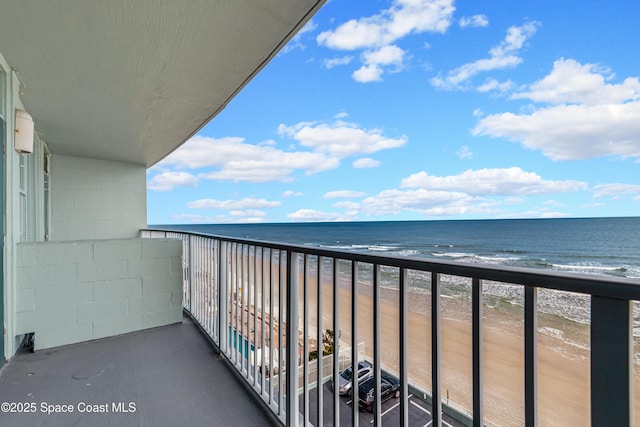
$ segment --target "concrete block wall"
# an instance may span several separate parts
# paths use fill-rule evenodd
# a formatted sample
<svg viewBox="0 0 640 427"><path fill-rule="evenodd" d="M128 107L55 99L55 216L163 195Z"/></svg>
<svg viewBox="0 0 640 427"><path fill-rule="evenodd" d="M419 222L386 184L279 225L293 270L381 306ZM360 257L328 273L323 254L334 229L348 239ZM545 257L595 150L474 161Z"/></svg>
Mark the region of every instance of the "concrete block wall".
<svg viewBox="0 0 640 427"><path fill-rule="evenodd" d="M17 245L16 335L35 332L35 349L47 348L117 335L148 328L180 322L182 318L182 241L174 239L135 239L21 243Z"/></svg>
<svg viewBox="0 0 640 427"><path fill-rule="evenodd" d="M51 161L51 240L59 241L66 240L131 238L139 236L139 230L146 227L146 166L61 155L53 155Z"/></svg>

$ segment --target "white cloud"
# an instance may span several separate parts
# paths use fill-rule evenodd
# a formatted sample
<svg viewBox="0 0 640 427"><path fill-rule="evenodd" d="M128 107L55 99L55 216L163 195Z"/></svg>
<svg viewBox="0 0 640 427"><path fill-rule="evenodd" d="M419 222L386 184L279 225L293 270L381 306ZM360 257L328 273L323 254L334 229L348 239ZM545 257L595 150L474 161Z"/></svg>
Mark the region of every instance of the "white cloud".
<svg viewBox="0 0 640 427"><path fill-rule="evenodd" d="M365 64L388 65L401 65L405 54L404 50L394 45L389 45L380 48L374 51L365 52L363 55Z"/></svg>
<svg viewBox="0 0 640 427"><path fill-rule="evenodd" d="M417 188L433 190L460 192L472 196L488 196L493 195L512 196L536 195L567 192L587 189L587 183L569 180L565 181L555 181L545 180L535 173L523 171L519 166L505 169L490 169L468 170L458 175L440 177L429 175L423 171L412 175L402 180L401 184L402 188Z"/></svg>
<svg viewBox="0 0 640 427"><path fill-rule="evenodd" d="M391 138L384 136L382 130L376 129L369 130L341 120L347 113L338 113L333 123L301 122L291 126L280 125L278 131L281 136L294 139L297 144L289 144L289 151L281 150L275 141L269 140L253 145L238 137L214 138L194 136L152 169L164 172L150 180L150 188L159 191L168 191L178 185L184 186L197 184L198 179L256 183L293 181L295 171L303 171L307 174L313 174L337 168L344 157L375 153L381 150L400 147L407 142L406 136ZM201 169L197 175L181 172L180 169ZM370 167L374 164L369 160Z"/></svg>
<svg viewBox="0 0 640 427"><path fill-rule="evenodd" d="M392 7L373 16L354 19L340 25L334 30L326 31L319 34L316 39L318 43L331 49L344 50L368 50L363 55L363 65L351 74L355 80L362 83L380 81L385 66L394 65L397 72L401 69L405 52L393 43L411 34L417 34L427 32L444 33L451 23L452 16L454 11L453 0L396 0Z"/></svg>
<svg viewBox="0 0 640 427"><path fill-rule="evenodd" d="M352 163L353 167L357 169L368 168L374 168L379 166L381 162L374 159L368 158L361 158L356 160Z"/></svg>
<svg viewBox="0 0 640 427"><path fill-rule="evenodd" d="M611 156L615 156L640 158L640 102L594 106L566 105L544 108L527 115L521 115L506 113L491 115L481 120L473 130L473 135L485 135L504 138L518 142L530 149L541 150L544 155L554 160L575 160Z"/></svg>
<svg viewBox="0 0 640 427"><path fill-rule="evenodd" d="M297 192L292 190L286 190L288 191L284 191L281 196L284 197L299 197L305 195L301 192Z"/></svg>
<svg viewBox="0 0 640 427"><path fill-rule="evenodd" d="M271 208L276 207L281 205L281 202L277 201L271 201L264 199L246 198L239 200L227 200L205 199L200 199L187 203L187 207L194 209L225 210L243 210L250 209Z"/></svg>
<svg viewBox="0 0 640 427"><path fill-rule="evenodd" d="M348 21L334 30L322 32L317 37L317 42L332 49L352 50L384 46L392 43L401 38L413 33L434 32L443 33L450 26L452 15L454 11L453 0L396 0L391 8L383 11L376 15Z"/></svg>
<svg viewBox="0 0 640 427"><path fill-rule="evenodd" d="M402 70L405 51L394 45L388 45L373 51L368 51L363 54L363 59L364 65L353 73L354 80L363 83L375 81L381 81L384 70L383 66L387 67L394 66L393 71L397 71Z"/></svg>
<svg viewBox="0 0 640 427"><path fill-rule="evenodd" d="M288 214L286 217L294 221L301 222L317 222L332 221L336 221L340 219L341 215L336 213L328 213L320 211L309 209L302 209L295 212Z"/></svg>
<svg viewBox="0 0 640 427"><path fill-rule="evenodd" d="M148 182L147 186L149 190L164 192L171 191L177 187L196 187L198 183L197 178L191 174L186 172L163 172L152 177Z"/></svg>
<svg viewBox="0 0 640 427"><path fill-rule="evenodd" d="M486 27L489 25L489 21L487 17L482 14L475 15L468 17L464 16L460 19L458 23L461 28L474 27Z"/></svg>
<svg viewBox="0 0 640 427"><path fill-rule="evenodd" d="M369 65L364 65L357 70L352 73L352 76L355 81L362 83L367 83L371 82L382 81L381 77L383 73L382 68L375 64L367 64Z"/></svg>
<svg viewBox="0 0 640 427"><path fill-rule="evenodd" d="M385 137L380 129L362 129L352 123L339 121L332 124L302 122L292 126L280 125L278 130L280 134L288 136L298 141L302 146L311 148L317 153L321 153L341 159L348 156L374 153L382 150L401 147L407 143L406 135L398 138Z"/></svg>
<svg viewBox="0 0 640 427"><path fill-rule="evenodd" d="M524 98L539 102L554 104L573 104L594 105L617 104L629 101L640 101L640 80L636 78L627 78L620 84L606 84L615 77L610 71L593 64L581 64L572 59L561 59L554 62L551 73L539 81L530 85L529 91L513 95L514 99Z"/></svg>
<svg viewBox="0 0 640 427"><path fill-rule="evenodd" d="M480 73L499 69L512 68L520 64L523 59L515 54L523 47L525 42L536 33L539 24L536 22L529 22L521 26L516 26L510 27L504 40L498 45L490 49L489 54L489 58L485 58L465 64L448 72L444 78L439 76L431 79L430 81L433 86L439 89L448 90L457 90L464 89L468 80Z"/></svg>
<svg viewBox="0 0 640 427"><path fill-rule="evenodd" d="M593 64L583 65L572 59L561 59L556 61L550 74L529 86L528 90L513 95L513 99L528 99L538 103L547 103L528 114L501 113L487 116L480 120L473 130L473 134L504 138L519 143L528 148L541 151L544 155L554 160L574 160L613 156L640 158L640 81L637 77L625 79L621 84L608 83L615 77L610 71Z"/></svg>
<svg viewBox="0 0 640 427"><path fill-rule="evenodd" d="M361 211L369 216L376 216L398 214L404 211L415 211L428 216L459 215L470 213L486 212L486 206L476 198L462 192L434 191L424 189L410 190L402 190L392 189L385 190L374 196L364 199L361 204Z"/></svg>
<svg viewBox="0 0 640 427"><path fill-rule="evenodd" d="M484 93L493 91L497 91L503 93L510 91L514 87L514 83L509 80L502 82L500 82L492 78L490 78L485 81L485 83L480 85L475 89L479 92Z"/></svg>
<svg viewBox="0 0 640 427"><path fill-rule="evenodd" d="M304 151L290 152L277 149L270 144L254 145L245 143L243 138L222 138L218 139L199 136L195 136L162 161L158 166L163 167L185 168L196 169L207 167L219 167L217 171L200 173L197 177L206 179L257 182L284 181L291 180L291 175L294 170L304 170L308 173L315 173L336 168L340 160L322 153Z"/></svg>
<svg viewBox="0 0 640 427"><path fill-rule="evenodd" d="M630 195L635 196L636 200L640 193L640 185L629 184L621 183L614 183L612 184L602 184L594 186L594 192L593 194L595 198L606 197L612 197L617 198L626 195Z"/></svg>
<svg viewBox="0 0 640 427"><path fill-rule="evenodd" d="M510 213L506 215L500 215L496 218L510 218L508 219L522 218L526 219L533 218L541 218L545 219L550 218L564 218L573 216L572 214L561 212L555 211L551 211L547 208L543 207L532 209L532 210L521 212Z"/></svg>
<svg viewBox="0 0 640 427"><path fill-rule="evenodd" d="M264 222L265 218L261 216L257 217L248 217L244 216L230 217L225 215L207 216L183 213L184 214L172 215L171 220L176 220L181 222L202 223L250 223L257 223Z"/></svg>
<svg viewBox="0 0 640 427"><path fill-rule="evenodd" d="M348 65L353 60L353 56L342 56L344 57L339 57L330 59L326 59L324 62L326 68L329 69L342 65Z"/></svg>
<svg viewBox="0 0 640 427"><path fill-rule="evenodd" d="M324 194L323 198L327 199L332 198L357 198L362 197L366 195L366 193L356 191L348 190L340 190L338 191L334 191L328 192Z"/></svg>
<svg viewBox="0 0 640 427"><path fill-rule="evenodd" d="M459 158L464 159L470 159L473 157L473 153L472 152L469 148L468 146L463 146L458 150L457 154Z"/></svg>

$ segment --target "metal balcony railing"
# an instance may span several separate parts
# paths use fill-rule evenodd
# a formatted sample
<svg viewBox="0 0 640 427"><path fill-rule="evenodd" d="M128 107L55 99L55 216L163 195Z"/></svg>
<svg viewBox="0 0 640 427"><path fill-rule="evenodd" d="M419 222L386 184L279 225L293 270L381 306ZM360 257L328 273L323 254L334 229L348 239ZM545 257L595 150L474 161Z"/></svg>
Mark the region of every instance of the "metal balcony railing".
<svg viewBox="0 0 640 427"><path fill-rule="evenodd" d="M524 294L524 425L533 426L539 424L537 378L538 289L584 294L590 301L590 419L593 426L633 424L633 302L640 300L640 281L608 277L553 273L540 270L437 262L417 258L381 256L283 244L160 230L142 230L142 237L178 238L183 240L184 307L246 381L283 423L289 426L312 422L317 425L340 424L338 389L333 392L333 420L324 420L320 409L312 421L309 415L310 391L329 379L338 378L339 370L345 363L344 351L332 351L331 357L323 357L323 332L334 331L334 347L338 350L341 327L350 335L351 348L348 363L356 373L358 362L367 357L374 367L374 377L378 385L382 373L391 369L382 364L380 300L383 288L393 288L398 296L398 360L396 373L400 384L400 424L409 425L409 394L413 387L408 372L408 290L410 281L419 276L430 284L431 387L427 392L432 408L432 424L442 426L443 411L451 406L442 392L441 351L441 300L442 278L452 276L469 278L471 285L472 363L472 402L466 423L476 426L488 425L483 406L483 286L491 281L518 287ZM368 281L372 306L373 347L366 356L358 349L359 285ZM340 325L340 299L339 285L351 290L350 325ZM381 426L380 387L375 392L374 423ZM352 425L358 426L357 392L351 407ZM322 290L325 283L333 284L332 301L325 301ZM324 408L324 392L314 393L318 408ZM309 361L314 346L317 357ZM331 321L322 319L328 310Z"/></svg>

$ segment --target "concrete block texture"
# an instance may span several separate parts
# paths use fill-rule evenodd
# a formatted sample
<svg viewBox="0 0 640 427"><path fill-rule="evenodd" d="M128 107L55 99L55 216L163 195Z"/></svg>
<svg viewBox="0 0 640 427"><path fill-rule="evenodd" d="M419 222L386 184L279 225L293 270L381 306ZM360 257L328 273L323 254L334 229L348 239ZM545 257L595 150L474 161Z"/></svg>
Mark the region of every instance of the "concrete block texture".
<svg viewBox="0 0 640 427"><path fill-rule="evenodd" d="M182 274L171 267L182 263L182 241L175 239L136 239L64 241L19 243L16 248L17 256L16 334L35 333L35 349L42 349L121 334L143 329L179 322L182 316Z"/></svg>

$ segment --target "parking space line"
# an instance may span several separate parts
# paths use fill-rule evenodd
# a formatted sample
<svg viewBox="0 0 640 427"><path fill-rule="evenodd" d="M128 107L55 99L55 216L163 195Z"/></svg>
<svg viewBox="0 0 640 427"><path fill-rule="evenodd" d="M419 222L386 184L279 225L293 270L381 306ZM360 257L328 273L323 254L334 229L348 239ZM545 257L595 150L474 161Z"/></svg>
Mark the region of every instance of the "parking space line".
<svg viewBox="0 0 640 427"><path fill-rule="evenodd" d="M397 403L389 408L381 414L381 418L382 417L399 406L400 404L400 402L397 402ZM370 421L370 424L374 423L375 418Z"/></svg>
<svg viewBox="0 0 640 427"><path fill-rule="evenodd" d="M423 427L429 427L431 425L432 421L431 419L430 421L426 423Z"/></svg>
<svg viewBox="0 0 640 427"><path fill-rule="evenodd" d="M413 401L409 401L409 403L410 403L422 411L430 415L431 415L431 412L417 403Z"/></svg>

